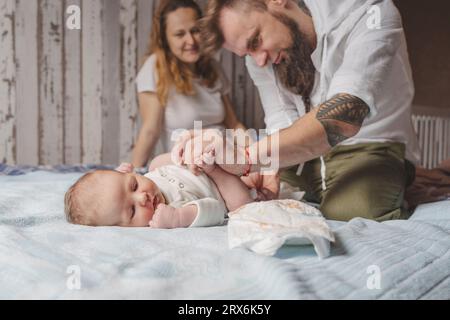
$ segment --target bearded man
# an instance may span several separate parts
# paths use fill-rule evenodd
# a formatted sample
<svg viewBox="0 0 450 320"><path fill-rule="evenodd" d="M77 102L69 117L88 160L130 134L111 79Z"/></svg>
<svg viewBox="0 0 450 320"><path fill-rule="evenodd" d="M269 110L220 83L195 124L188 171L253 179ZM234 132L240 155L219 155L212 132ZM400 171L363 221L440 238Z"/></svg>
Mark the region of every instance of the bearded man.
<svg viewBox="0 0 450 320"><path fill-rule="evenodd" d="M346 221L358 216L379 221L407 218L409 214L403 205L405 189L414 179L414 164L419 158L419 151L411 120L411 106L414 90L401 17L391 0L303 0L210 0L204 18L201 23L204 52L212 54L223 47L241 57L246 56L247 68L260 93L268 132L279 131L279 159L282 179L306 191L306 200L318 203L323 214L329 219ZM248 161L245 165L223 165L224 170L237 175L260 170L261 163ZM250 146L245 152L251 156L270 144L271 135L261 141Z"/></svg>

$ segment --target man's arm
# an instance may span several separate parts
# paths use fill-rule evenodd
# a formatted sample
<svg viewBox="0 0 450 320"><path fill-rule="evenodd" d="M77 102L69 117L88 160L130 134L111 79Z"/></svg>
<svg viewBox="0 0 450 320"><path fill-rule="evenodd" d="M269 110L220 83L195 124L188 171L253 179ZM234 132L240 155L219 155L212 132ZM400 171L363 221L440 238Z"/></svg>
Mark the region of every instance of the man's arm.
<svg viewBox="0 0 450 320"><path fill-rule="evenodd" d="M325 154L333 147L342 142L356 135L360 130L364 120L368 115L370 110L367 104L357 97L347 94L338 94L298 120L291 127L284 130L279 133L279 139L275 136L269 136L250 147L249 151L251 155L258 154L266 155L272 158L278 155L272 153L271 143L278 143L279 149L279 166L283 168L306 162ZM259 171L261 166L255 162L252 167L252 171ZM234 170L238 169L239 172L229 171L238 174L243 173L243 166L237 166ZM225 165L225 170L232 169Z"/></svg>
<svg viewBox="0 0 450 320"><path fill-rule="evenodd" d="M325 154L333 147L357 134L360 130L362 125L370 110L369 106L358 97L343 93L335 96L296 121L292 126L276 134L268 136L258 142L251 145L248 150L251 161L251 172L259 172L262 168L270 166L272 170L275 162L279 168L284 168L309 161ZM244 147L222 141L221 145L216 146L216 152L221 153L220 159L225 159L227 154L234 155L240 159L246 158ZM244 164L228 163L218 163L223 170L234 175L240 175L248 171L249 163ZM261 159L270 160L265 166L261 163Z"/></svg>
<svg viewBox="0 0 450 320"><path fill-rule="evenodd" d="M333 147L358 133L370 110L367 104L359 98L348 94L338 94L298 120L290 127L276 134L268 136L257 143L252 144L248 149L251 161L251 172L258 172L264 167L273 169L276 163L280 169L309 161L325 154ZM240 175L248 171L249 166L248 161L244 164L228 163L218 163L223 170L234 175ZM222 146L224 153L237 154L240 159L246 158L246 153L243 147L224 142ZM264 158L265 166L260 162ZM219 145L216 151L221 149ZM227 158L222 155L222 159Z"/></svg>
<svg viewBox="0 0 450 320"><path fill-rule="evenodd" d="M366 103L357 97L347 94L340 94L327 101L319 107L315 118L321 123L326 133L329 145L333 147L358 133L364 120L368 115L370 110Z"/></svg>

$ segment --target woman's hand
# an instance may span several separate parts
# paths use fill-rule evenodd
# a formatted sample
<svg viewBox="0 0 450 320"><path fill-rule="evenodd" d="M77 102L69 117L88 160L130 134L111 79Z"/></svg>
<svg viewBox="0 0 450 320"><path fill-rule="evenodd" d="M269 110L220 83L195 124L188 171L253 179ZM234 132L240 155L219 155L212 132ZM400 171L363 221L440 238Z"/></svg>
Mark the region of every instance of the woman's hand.
<svg viewBox="0 0 450 320"><path fill-rule="evenodd" d="M135 168L134 167L132 164L128 163L122 163L119 167L114 170L123 173L133 173Z"/></svg>

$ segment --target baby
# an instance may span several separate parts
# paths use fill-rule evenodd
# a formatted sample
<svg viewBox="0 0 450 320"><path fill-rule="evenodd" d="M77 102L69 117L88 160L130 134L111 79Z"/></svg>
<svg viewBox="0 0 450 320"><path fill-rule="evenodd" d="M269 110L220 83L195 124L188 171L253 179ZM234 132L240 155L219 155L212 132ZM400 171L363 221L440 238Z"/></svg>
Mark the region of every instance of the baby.
<svg viewBox="0 0 450 320"><path fill-rule="evenodd" d="M97 171L86 174L67 191L65 198L65 210L67 219L70 223L91 226L148 227L162 229L166 229L190 227L204 227L222 224L227 213L253 201L250 190L239 177L229 174L216 165L202 165L204 173L197 177L185 168L173 165L170 154L166 154L153 159L149 169L149 173L144 176L134 173L134 168L129 164L124 164L115 171Z"/></svg>

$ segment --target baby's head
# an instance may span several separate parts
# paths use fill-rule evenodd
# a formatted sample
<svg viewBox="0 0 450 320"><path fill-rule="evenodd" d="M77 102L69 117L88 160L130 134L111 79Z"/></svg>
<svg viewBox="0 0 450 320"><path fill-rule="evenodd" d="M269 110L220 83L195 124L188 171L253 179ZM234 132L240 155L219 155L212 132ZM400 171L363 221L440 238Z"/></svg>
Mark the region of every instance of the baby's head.
<svg viewBox="0 0 450 320"><path fill-rule="evenodd" d="M155 183L151 180L141 175L133 173L122 173L115 171L108 171L100 170L86 174L75 183L67 192L65 196L65 211L67 219L70 223L89 226L110 226L133 227L148 227L158 204L165 203L164 197Z"/></svg>

